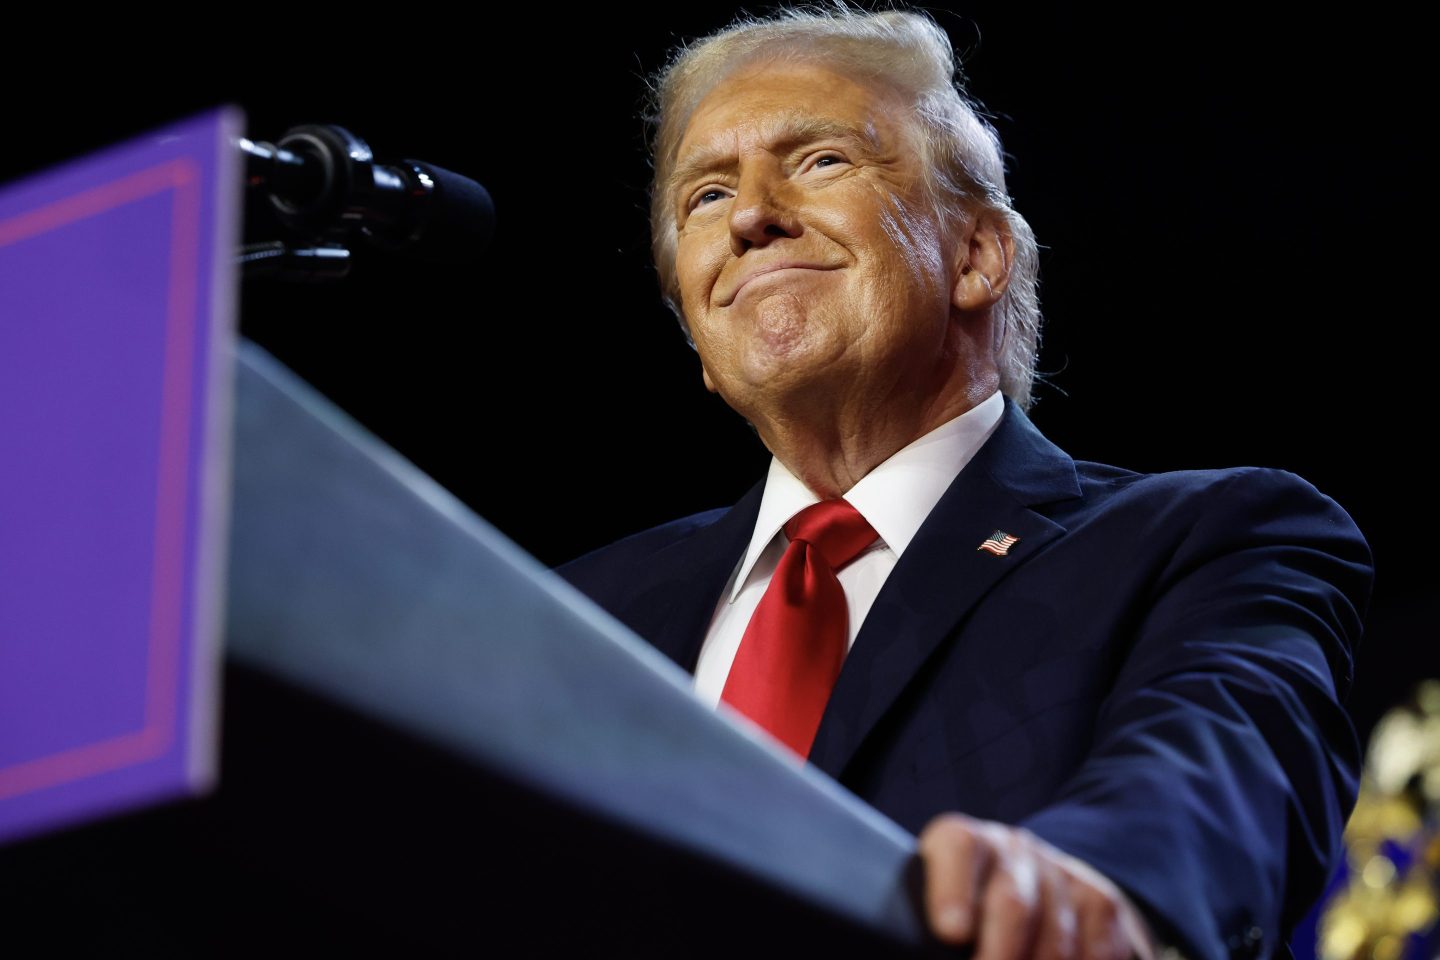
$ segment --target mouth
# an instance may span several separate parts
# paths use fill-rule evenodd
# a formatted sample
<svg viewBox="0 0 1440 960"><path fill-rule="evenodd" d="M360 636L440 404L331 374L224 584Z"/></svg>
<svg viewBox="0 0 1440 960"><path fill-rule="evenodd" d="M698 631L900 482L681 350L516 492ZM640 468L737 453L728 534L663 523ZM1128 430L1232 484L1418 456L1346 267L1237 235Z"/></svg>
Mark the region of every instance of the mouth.
<svg viewBox="0 0 1440 960"><path fill-rule="evenodd" d="M755 281L794 271L823 272L838 269L837 267L795 263L781 263L755 271L747 276L735 287L720 299L717 306L726 307L734 303L742 291Z"/></svg>

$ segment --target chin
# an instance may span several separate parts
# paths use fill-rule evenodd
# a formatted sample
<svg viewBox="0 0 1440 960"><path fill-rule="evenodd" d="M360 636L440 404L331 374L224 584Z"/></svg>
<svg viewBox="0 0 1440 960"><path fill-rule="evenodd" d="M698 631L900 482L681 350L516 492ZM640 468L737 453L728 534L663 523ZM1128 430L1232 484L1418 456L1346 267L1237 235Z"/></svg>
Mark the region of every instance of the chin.
<svg viewBox="0 0 1440 960"><path fill-rule="evenodd" d="M729 392L735 397L729 404L752 421L758 411L767 411L774 415L806 403L807 398L821 398L843 394L846 388L845 379L834 366L816 362L814 357L790 355L782 358L771 355L766 361L748 365Z"/></svg>

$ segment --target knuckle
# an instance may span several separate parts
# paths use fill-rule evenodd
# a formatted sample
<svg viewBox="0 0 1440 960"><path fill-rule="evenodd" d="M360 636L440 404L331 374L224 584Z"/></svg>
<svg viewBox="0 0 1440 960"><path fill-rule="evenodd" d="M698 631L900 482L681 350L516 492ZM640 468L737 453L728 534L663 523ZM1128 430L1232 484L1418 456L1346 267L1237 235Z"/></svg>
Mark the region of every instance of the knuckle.
<svg viewBox="0 0 1440 960"><path fill-rule="evenodd" d="M1014 878L1007 874L996 878L988 892L989 907L997 913L1012 919L1027 917L1031 915L1035 908L1035 899L1031 891L1016 882Z"/></svg>
<svg viewBox="0 0 1440 960"><path fill-rule="evenodd" d="M976 833L993 846L1003 849L1010 844L1013 834L1012 829L1003 824L989 821L984 821L976 824Z"/></svg>
<svg viewBox="0 0 1440 960"><path fill-rule="evenodd" d="M972 835L972 822L969 818L957 813L948 813L939 815L930 821L921 833L919 840L922 845L927 842L951 845L968 841Z"/></svg>

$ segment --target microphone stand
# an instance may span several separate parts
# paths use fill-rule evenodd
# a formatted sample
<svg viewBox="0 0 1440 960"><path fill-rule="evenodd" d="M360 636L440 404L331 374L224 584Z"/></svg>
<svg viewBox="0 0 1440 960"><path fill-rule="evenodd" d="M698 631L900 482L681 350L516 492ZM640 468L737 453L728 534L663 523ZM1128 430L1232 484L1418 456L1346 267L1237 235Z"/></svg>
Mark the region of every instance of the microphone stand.
<svg viewBox="0 0 1440 960"><path fill-rule="evenodd" d="M310 247L297 247L282 241L268 241L243 245L236 259L245 278L262 277L295 282L323 282L341 279L349 275L351 263L351 251L346 247L338 245L326 245Z"/></svg>
<svg viewBox="0 0 1440 960"><path fill-rule="evenodd" d="M425 168L411 162L390 168L375 164L369 145L340 126L311 124L292 128L275 144L240 138L235 143L244 156L247 187L265 192L282 224L307 240L302 246L283 241L267 241L244 246L236 257L244 278L261 276L290 281L323 282L347 277L351 262L350 243L356 234L378 246L400 249L417 237L435 185Z"/></svg>

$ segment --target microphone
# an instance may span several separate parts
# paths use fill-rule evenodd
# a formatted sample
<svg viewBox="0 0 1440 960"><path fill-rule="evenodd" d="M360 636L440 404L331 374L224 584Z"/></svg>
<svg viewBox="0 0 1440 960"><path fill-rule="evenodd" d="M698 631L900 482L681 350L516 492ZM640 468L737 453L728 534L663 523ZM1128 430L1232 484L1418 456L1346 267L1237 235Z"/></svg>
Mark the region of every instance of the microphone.
<svg viewBox="0 0 1440 960"><path fill-rule="evenodd" d="M488 246L494 230L494 206L489 194L478 182L442 168L413 159L385 165L376 163L367 143L336 125L305 125L292 128L275 144L240 139L239 145L246 158L247 185L265 190L279 219L286 227L312 240L343 239L356 232L378 248L425 259L455 264L475 259Z"/></svg>

